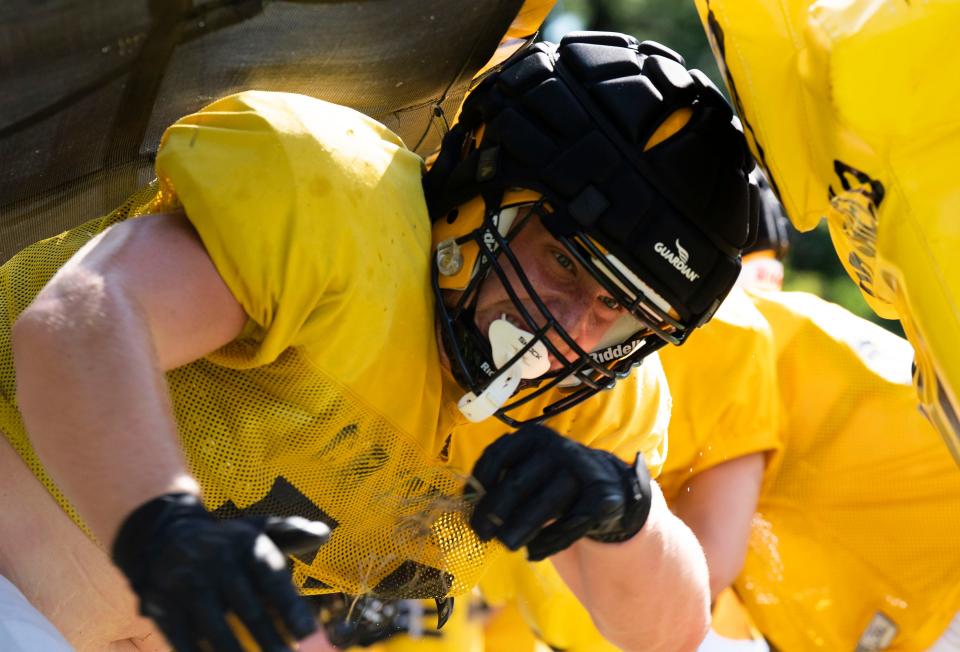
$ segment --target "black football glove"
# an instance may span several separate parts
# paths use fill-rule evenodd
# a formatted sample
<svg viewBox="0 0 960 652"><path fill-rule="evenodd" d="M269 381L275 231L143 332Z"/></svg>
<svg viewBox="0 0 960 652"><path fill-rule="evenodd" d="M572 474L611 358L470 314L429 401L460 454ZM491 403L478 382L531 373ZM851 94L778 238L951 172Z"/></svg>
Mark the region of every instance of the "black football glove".
<svg viewBox="0 0 960 652"><path fill-rule="evenodd" d="M205 649L227 652L243 652L225 617L230 611L240 619L264 652L290 652L277 623L298 640L316 630L314 615L293 587L283 553L294 554L316 549L328 538L330 530L325 524L296 517L288 518L248 517L219 521L206 511L197 497L187 494L167 494L147 502L125 518L112 548L113 561L125 573L140 600L140 613L153 619L177 652L199 652Z"/></svg>
<svg viewBox="0 0 960 652"><path fill-rule="evenodd" d="M586 447L541 425L523 425L515 433L505 435L486 448L474 468L473 475L483 491L471 517L471 525L481 540L498 539L512 551L526 546L529 560L538 561L563 550L584 536L603 542L617 542L629 539L643 527L649 512L652 498L649 475L640 455L632 467L608 452Z"/></svg>

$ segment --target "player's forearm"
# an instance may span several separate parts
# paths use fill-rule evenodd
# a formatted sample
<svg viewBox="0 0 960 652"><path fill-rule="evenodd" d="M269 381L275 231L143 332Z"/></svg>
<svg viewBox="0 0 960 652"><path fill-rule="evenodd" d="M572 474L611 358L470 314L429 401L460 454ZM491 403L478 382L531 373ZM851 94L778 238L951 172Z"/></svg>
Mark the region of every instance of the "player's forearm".
<svg viewBox="0 0 960 652"><path fill-rule="evenodd" d="M671 504L673 511L693 532L703 548L709 568L711 592L713 600L735 580L743 566L747 550L747 544L765 470L765 453L757 452L730 460L694 475L685 485Z"/></svg>
<svg viewBox="0 0 960 652"><path fill-rule="evenodd" d="M123 289L104 282L103 276L80 273L62 276L45 289L14 325L12 341L14 351L19 405L32 445L56 483L65 493L103 544L110 544L122 519L134 508L158 494L173 491L199 492L196 483L189 477L178 443L163 374L158 367L149 328L135 302L124 296Z"/></svg>
<svg viewBox="0 0 960 652"><path fill-rule="evenodd" d="M668 510L659 489L655 488L653 505L647 522L642 530L630 540L619 544L604 544L585 539L552 558L559 572L589 612L600 632L612 643L625 650L668 651L695 650L705 634L709 621L709 589L707 569L703 553L693 533Z"/></svg>

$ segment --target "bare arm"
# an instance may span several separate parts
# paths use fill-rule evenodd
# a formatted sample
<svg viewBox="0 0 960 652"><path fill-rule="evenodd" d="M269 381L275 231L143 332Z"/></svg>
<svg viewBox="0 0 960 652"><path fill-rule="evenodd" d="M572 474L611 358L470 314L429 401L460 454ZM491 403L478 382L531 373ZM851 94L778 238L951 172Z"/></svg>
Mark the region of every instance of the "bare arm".
<svg viewBox="0 0 960 652"><path fill-rule="evenodd" d="M754 453L718 465L698 474L685 484L673 506L675 512L692 530L702 545L709 568L712 600L736 578L743 566L752 519L757 504L764 471L764 453Z"/></svg>
<svg viewBox="0 0 960 652"><path fill-rule="evenodd" d="M163 372L199 358L237 337L247 317L218 274L193 229L182 213L147 216L118 224L88 243L57 273L15 323L12 336L19 405L34 448L55 481L65 492L101 542L109 545L125 515L149 499L169 491L200 492L196 482L189 476L179 445Z"/></svg>
<svg viewBox="0 0 960 652"><path fill-rule="evenodd" d="M621 544L606 544L583 539L551 559L564 580L588 611L601 634L611 642L626 651L695 650L706 634L709 621L707 569L702 551L691 531L669 511L658 487L653 483L653 503L647 522L637 535Z"/></svg>

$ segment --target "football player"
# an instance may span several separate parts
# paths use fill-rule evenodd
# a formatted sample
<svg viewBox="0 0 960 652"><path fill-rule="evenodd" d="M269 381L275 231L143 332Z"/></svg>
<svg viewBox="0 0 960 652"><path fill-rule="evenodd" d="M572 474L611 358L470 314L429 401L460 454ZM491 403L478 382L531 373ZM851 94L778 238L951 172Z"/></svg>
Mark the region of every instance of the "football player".
<svg viewBox="0 0 960 652"><path fill-rule="evenodd" d="M750 157L731 109L706 78L665 47L610 33L582 33L527 49L493 72L472 92L430 172L387 128L349 109L298 95L248 92L219 100L167 129L156 159L157 179L108 216L28 247L0 268L4 440L0 455L0 574L8 580L0 622L13 650L30 649L55 626L78 649L162 649L164 643L148 621L134 617L136 604L176 649L239 650L239 639L253 639L261 649L280 650L314 630L314 617L295 593L435 599L442 618L503 547L554 560L607 637L627 649L697 644L707 620L706 564L692 534L667 509L651 477L662 463L669 397L654 350L683 341L711 316L734 283L755 219ZM32 609L41 627L25 633L12 624ZM289 554L291 585L280 551Z"/></svg>
<svg viewBox="0 0 960 652"><path fill-rule="evenodd" d="M953 543L960 534L960 482L951 455L916 404L911 381L912 349L906 341L836 305L802 292L778 292L777 260L784 250L783 229L767 229L763 218L756 252L745 257L743 278L754 281L748 304L719 317L692 344L689 357L668 352L662 357L675 397L670 454L660 483L674 511L695 531L707 555L713 596L731 584L757 629L779 650L959 650L960 562ZM703 369L695 360L710 351L720 363ZM756 369L751 375L734 372L737 359ZM708 386L727 388L723 396L707 391ZM731 630L717 614L716 630Z"/></svg>

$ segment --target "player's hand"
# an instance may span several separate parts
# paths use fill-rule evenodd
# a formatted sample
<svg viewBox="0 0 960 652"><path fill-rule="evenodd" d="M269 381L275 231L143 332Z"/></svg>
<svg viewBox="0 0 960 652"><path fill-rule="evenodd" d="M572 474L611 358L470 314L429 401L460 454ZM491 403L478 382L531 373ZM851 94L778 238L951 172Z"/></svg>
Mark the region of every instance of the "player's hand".
<svg viewBox="0 0 960 652"><path fill-rule="evenodd" d="M471 525L482 540L498 539L512 551L526 546L529 560L541 560L566 548L584 536L603 542L625 541L635 535L645 523L651 504L650 479L641 456L632 467L608 452L589 448L562 436L542 425L524 425L512 434L502 436L484 451L474 468L473 476L484 490L471 516Z"/></svg>
<svg viewBox="0 0 960 652"><path fill-rule="evenodd" d="M315 631L317 624L307 604L300 598L291 582L283 552L290 554L315 549L330 535L327 525L300 518L242 518L218 521L190 494L166 494L143 504L124 520L113 546L113 559L128 578L140 601L140 612L154 620L176 651L183 652L207 650L242 652L242 648L226 619L228 611L241 620L264 652L290 651L278 624L297 640Z"/></svg>

